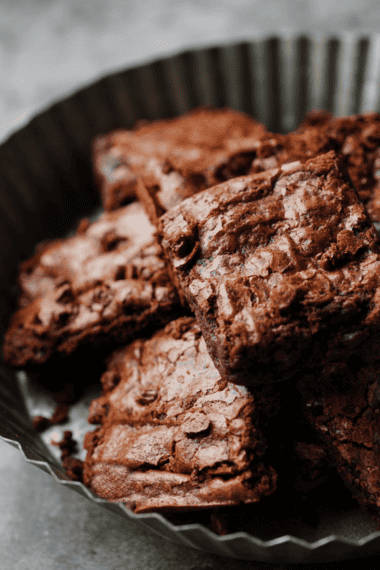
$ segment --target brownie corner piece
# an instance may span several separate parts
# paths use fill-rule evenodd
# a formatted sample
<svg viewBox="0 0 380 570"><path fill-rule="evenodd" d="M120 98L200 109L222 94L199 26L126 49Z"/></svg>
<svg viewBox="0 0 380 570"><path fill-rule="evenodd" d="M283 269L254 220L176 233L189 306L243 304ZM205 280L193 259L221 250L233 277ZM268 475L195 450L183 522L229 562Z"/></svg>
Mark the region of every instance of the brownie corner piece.
<svg viewBox="0 0 380 570"><path fill-rule="evenodd" d="M340 160L333 151L302 163L298 162L258 174L236 178L208 189L184 201L161 217L158 234L182 291L195 314L214 362L222 376L240 384L259 384L286 380L305 367L318 365L334 351L339 351L343 356L361 350L365 338L377 343L380 329L378 289L380 272L379 238Z"/></svg>
<svg viewBox="0 0 380 570"><path fill-rule="evenodd" d="M276 408L279 402L269 394L251 394L247 388L223 381L212 363L198 325L192 317L183 317L167 325L149 339L138 340L114 353L110 359L107 371L102 377L103 395L91 404L89 421L101 425L86 436L85 444L87 455L84 465L84 480L86 485L98 495L112 502L123 502L135 512L190 510L257 502L263 496L271 494L276 488L277 475L273 468L263 462L266 446L260 426L260 417L269 406Z"/></svg>

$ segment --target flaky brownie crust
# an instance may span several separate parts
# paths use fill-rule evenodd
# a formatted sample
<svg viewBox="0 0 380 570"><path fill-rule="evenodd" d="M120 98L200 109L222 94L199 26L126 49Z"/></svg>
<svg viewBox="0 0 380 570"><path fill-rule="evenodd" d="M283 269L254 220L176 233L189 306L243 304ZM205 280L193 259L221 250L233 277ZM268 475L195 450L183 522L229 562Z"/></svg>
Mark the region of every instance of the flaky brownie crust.
<svg viewBox="0 0 380 570"><path fill-rule="evenodd" d="M148 327L158 327L178 314L179 299L170 279L160 246L153 241L152 227L149 223L140 204L135 203L123 208L116 212L103 214L96 222L82 221L76 234L70 238L47 244L30 260L22 265L19 280L21 288L20 308L13 316L5 336L3 349L6 362L17 368L37 369L54 357L70 356L84 346L105 349L125 343L137 333Z"/></svg>
<svg viewBox="0 0 380 570"><path fill-rule="evenodd" d="M100 496L114 502L124 502L135 512L164 511L201 508L257 502L261 496L271 494L276 488L276 474L272 468L263 466L262 459L266 447L259 425L268 421L268 410L277 411L279 404L278 398L268 399L268 394L260 393L251 394L245 387L235 385L221 379L210 358L198 326L192 317L184 317L171 323L147 341L138 340L111 356L108 369L102 378L104 394L90 406L89 422L100 423L101 427L86 436L85 445L88 451L84 466L84 483Z"/></svg>
<svg viewBox="0 0 380 570"><path fill-rule="evenodd" d="M305 367L317 367L332 352L339 352L344 360L347 355L364 349L363 342L376 343L379 338L379 279L380 273L379 238L336 155L331 152L302 164L296 163L256 175L237 178L209 189L184 201L160 219L159 235L182 293L195 313L213 360L223 378L242 384L258 384L286 380Z"/></svg>

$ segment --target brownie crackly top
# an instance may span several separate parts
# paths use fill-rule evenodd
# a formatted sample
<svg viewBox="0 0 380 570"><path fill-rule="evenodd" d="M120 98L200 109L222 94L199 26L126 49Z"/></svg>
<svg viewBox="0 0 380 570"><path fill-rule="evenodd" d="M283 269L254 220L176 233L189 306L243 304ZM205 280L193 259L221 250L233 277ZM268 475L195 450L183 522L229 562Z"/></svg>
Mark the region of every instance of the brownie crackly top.
<svg viewBox="0 0 380 570"><path fill-rule="evenodd" d="M91 223L85 218L81 220L74 235L65 239L57 239L40 244L35 255L20 264L18 280L20 289L19 306L25 306L32 300L56 288L65 283L70 283L71 288L77 292L84 291L100 280L113 279L120 270L120 266L125 266L128 260L133 258L140 248L153 242L153 235L154 229L145 214L141 204L135 202L115 212L104 213L95 221Z"/></svg>
<svg viewBox="0 0 380 570"><path fill-rule="evenodd" d="M161 248L153 239L153 230L140 204L134 203L111 213L104 213L91 225L88 220L82 220L76 233L71 237L46 244L29 260L21 265L19 279L21 292L18 311L13 315L4 340L4 357L9 364L21 368L38 368L56 356L69 356L85 346L110 349L127 341L134 334L147 327L157 327L177 315L178 297L172 284Z"/></svg>
<svg viewBox="0 0 380 570"><path fill-rule="evenodd" d="M84 466L84 482L97 494L110 500L123 502L136 512L198 508L256 502L262 496L273 492L276 485L276 474L272 468L263 466L262 459L266 447L261 428L279 407L279 400L268 391L251 394L248 389L222 380L210 357L198 326L192 317L184 317L172 322L148 340L138 340L118 351L111 357L107 371L102 378L104 395L93 402L90 408L89 421L102 426L86 436L85 444L88 454Z"/></svg>
<svg viewBox="0 0 380 570"><path fill-rule="evenodd" d="M302 164L295 163L260 174L237 178L204 191L184 201L160 219L159 234L180 288L196 315L211 355L222 376L241 384L255 384L285 380L306 366L316 366L332 352L340 350L344 359L347 352L360 350L363 340L370 337L372 343L378 339L380 319L378 290L380 273L379 238L345 171L333 151Z"/></svg>
<svg viewBox="0 0 380 570"><path fill-rule="evenodd" d="M103 205L106 210L116 209L135 196L138 176L147 171L161 173L166 183L166 188L161 190L161 199L166 203L175 200L177 192L183 197L194 193L194 188L200 185L204 187L211 186L209 178L212 174L212 167L224 159L245 141L248 146L252 146L252 136L255 140L268 131L263 125L246 114L229 109L218 109L201 107L179 117L157 121L141 125L132 130L119 130L96 138L93 147L93 160L96 180L101 192Z"/></svg>

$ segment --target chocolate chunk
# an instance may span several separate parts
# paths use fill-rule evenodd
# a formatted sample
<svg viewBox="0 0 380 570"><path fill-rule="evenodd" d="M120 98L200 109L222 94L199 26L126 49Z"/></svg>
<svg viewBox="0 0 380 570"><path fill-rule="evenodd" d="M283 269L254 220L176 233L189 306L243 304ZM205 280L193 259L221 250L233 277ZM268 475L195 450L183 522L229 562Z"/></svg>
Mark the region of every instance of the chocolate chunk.
<svg viewBox="0 0 380 570"><path fill-rule="evenodd" d="M100 244L103 252L107 252L112 251L117 247L119 243L127 241L128 239L127 237L118 235L115 230L111 229L102 236L100 240Z"/></svg>

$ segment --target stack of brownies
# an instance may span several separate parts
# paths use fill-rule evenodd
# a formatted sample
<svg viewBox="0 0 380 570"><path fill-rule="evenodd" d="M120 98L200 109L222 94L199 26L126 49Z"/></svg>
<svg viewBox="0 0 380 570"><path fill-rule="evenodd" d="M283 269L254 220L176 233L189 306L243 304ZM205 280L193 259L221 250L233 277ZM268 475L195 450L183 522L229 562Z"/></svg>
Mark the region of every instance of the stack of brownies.
<svg viewBox="0 0 380 570"><path fill-rule="evenodd" d="M32 258L19 265L19 307L11 321L4 343L5 361L17 368L32 372L100 355L106 357L107 369L101 377L102 395L90 405L89 422L99 426L84 439L87 455L83 468L83 482L99 496L114 502L123 502L136 513L182 511L256 503L303 473L304 485L318 477L321 464L335 468L355 498L376 516L380 506L380 240L373 223L380 221L380 114L370 114L338 119L324 113L308 115L297 130L287 135L275 134L249 116L227 109L200 108L183 117L143 125L98 137L93 146L94 177L101 193L104 211L96 221L81 220L74 236L41 244Z"/></svg>

